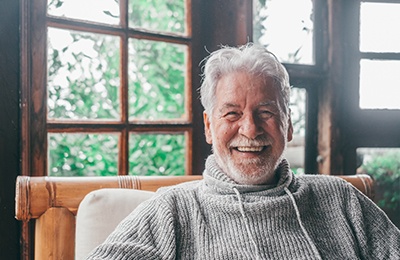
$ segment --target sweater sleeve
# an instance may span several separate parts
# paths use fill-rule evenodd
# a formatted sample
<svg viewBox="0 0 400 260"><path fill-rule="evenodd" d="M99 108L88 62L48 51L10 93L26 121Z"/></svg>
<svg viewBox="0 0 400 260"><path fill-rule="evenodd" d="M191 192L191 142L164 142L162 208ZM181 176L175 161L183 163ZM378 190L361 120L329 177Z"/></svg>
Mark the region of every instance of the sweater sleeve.
<svg viewBox="0 0 400 260"><path fill-rule="evenodd" d="M170 259L175 259L175 251L176 253L175 242L174 219L173 211L161 199L155 200L151 199L138 206L129 216L122 221L104 243L100 245L91 252L86 260L105 259L121 260L124 259L161 259L165 260Z"/></svg>
<svg viewBox="0 0 400 260"><path fill-rule="evenodd" d="M355 234L357 240L358 240L360 252L363 259L400 259L400 231L390 220L384 212L373 202L363 194L354 188L350 194L350 198L348 202L348 212Z"/></svg>

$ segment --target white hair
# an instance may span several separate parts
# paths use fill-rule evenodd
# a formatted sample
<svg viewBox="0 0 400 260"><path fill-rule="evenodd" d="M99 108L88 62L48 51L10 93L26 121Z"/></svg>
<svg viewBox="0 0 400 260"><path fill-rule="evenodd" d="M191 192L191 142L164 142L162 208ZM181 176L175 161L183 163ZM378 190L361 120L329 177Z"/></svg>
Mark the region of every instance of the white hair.
<svg viewBox="0 0 400 260"><path fill-rule="evenodd" d="M256 76L260 76L265 79L269 77L273 79L283 101L283 110L286 115L289 113L290 90L289 77L287 72L283 65L278 60L275 55L267 50L262 46L249 43L240 47L236 47L223 46L218 50L211 53L205 60L204 70L202 83L200 89L201 102L207 114L211 114L216 102L216 86L221 77L227 74L237 71L243 71Z"/></svg>

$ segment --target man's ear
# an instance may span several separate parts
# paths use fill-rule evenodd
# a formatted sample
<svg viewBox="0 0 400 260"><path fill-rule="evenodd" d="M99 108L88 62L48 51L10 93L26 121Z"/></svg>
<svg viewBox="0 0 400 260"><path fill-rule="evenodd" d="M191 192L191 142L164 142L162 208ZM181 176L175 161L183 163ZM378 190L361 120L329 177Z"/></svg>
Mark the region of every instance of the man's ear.
<svg viewBox="0 0 400 260"><path fill-rule="evenodd" d="M204 126L206 141L208 144L212 144L212 138L210 122L209 116L204 110L203 115Z"/></svg>
<svg viewBox="0 0 400 260"><path fill-rule="evenodd" d="M290 142L293 138L293 125L291 119L291 111L289 108L288 123L287 137L287 141Z"/></svg>

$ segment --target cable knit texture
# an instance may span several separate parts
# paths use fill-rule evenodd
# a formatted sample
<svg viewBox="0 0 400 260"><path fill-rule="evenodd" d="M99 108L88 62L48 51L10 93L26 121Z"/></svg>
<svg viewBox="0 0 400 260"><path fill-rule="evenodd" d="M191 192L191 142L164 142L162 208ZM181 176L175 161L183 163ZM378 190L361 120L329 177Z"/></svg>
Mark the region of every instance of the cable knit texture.
<svg viewBox="0 0 400 260"><path fill-rule="evenodd" d="M109 237L106 241L92 252L88 259L224 259L354 259L400 259L400 232L377 206L361 193L348 183L336 177L308 175L297 177L290 171L288 163L284 159L277 171L280 180L276 186L256 185L239 185L222 172L212 155L207 159L203 180L181 184L160 190L156 196L142 204L125 219Z"/></svg>

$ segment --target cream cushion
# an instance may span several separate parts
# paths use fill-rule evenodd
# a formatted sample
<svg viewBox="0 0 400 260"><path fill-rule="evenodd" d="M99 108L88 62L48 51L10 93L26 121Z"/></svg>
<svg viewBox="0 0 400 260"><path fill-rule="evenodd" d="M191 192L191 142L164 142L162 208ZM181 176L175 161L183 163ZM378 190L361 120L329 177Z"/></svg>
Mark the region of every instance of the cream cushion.
<svg viewBox="0 0 400 260"><path fill-rule="evenodd" d="M109 188L93 191L87 194L80 204L78 210L76 218L75 259L79 260L84 259L97 245L101 244L123 219L131 212L142 202L152 197L156 193L148 191L129 189L114 189Z"/></svg>

